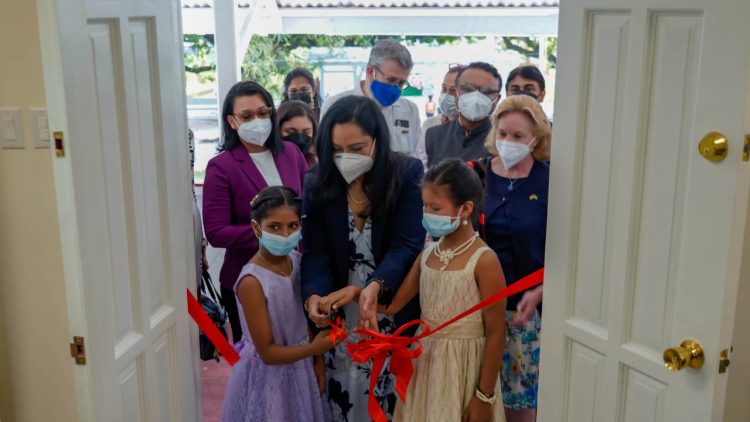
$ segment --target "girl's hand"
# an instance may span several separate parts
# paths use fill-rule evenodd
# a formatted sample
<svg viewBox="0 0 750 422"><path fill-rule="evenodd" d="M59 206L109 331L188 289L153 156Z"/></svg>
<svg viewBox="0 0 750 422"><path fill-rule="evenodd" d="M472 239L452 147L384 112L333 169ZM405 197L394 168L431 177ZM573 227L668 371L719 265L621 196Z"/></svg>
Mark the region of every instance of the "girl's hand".
<svg viewBox="0 0 750 422"><path fill-rule="evenodd" d="M516 317L511 321L513 325L520 326L526 325L530 319L538 305L542 300L542 286L539 286L531 290L525 292L517 307L518 313Z"/></svg>
<svg viewBox="0 0 750 422"><path fill-rule="evenodd" d="M325 330L318 333L311 343L311 344L316 355L320 355L326 352L331 349L335 346L330 340L330 330Z"/></svg>
<svg viewBox="0 0 750 422"><path fill-rule="evenodd" d="M359 296L361 289L355 286L347 286L322 298L319 305L321 310L327 312L325 313L335 312L350 302L354 300Z"/></svg>
<svg viewBox="0 0 750 422"><path fill-rule="evenodd" d="M308 307L308 314L310 318L317 326L321 327L326 322L327 318L327 312L323 312L320 308L321 297L317 295L312 295L307 299Z"/></svg>
<svg viewBox="0 0 750 422"><path fill-rule="evenodd" d="M492 420L492 405L482 402L478 397L474 396L464 411L462 419L462 422L488 422Z"/></svg>
<svg viewBox="0 0 750 422"><path fill-rule="evenodd" d="M318 385L321 397L322 397L325 391L326 381L326 367L325 360L324 356L320 355L313 356L313 368L314 372Z"/></svg>
<svg viewBox="0 0 750 422"><path fill-rule="evenodd" d="M359 317L359 328L378 331L377 312L378 303L377 301L380 290L380 284L376 282L372 282L361 290L359 297L360 314Z"/></svg>

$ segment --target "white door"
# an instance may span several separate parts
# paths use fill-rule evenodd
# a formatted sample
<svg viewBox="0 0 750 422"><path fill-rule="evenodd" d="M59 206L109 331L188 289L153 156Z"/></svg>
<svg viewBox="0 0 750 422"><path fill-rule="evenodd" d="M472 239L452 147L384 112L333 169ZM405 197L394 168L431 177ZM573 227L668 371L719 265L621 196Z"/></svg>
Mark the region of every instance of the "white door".
<svg viewBox="0 0 750 422"><path fill-rule="evenodd" d="M750 2L746 0L561 0L559 55L551 168L550 199L542 339L539 422L582 422L721 421L727 374L719 374L720 352L730 346L750 177L748 162L742 162L743 135L750 132ZM703 368L669 372L662 361L664 350L679 345L686 339L695 339L706 353ZM725 134L730 144L726 159L716 164L698 154L698 142L712 130Z"/></svg>
<svg viewBox="0 0 750 422"><path fill-rule="evenodd" d="M80 421L194 421L200 418L186 304L185 287L195 285L192 220L185 109L179 0L71 0L38 0L50 131L63 133L64 156L54 159L71 335L84 337L87 364L75 366Z"/></svg>

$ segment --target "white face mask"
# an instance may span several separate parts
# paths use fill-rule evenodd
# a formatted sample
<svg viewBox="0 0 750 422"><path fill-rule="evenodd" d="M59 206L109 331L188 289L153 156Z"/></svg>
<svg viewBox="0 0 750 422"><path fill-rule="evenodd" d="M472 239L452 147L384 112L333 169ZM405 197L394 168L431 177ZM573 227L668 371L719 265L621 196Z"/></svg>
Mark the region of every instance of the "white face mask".
<svg viewBox="0 0 750 422"><path fill-rule="evenodd" d="M492 111L492 100L487 96L478 91L477 91L459 96L458 109L463 117L470 121L475 122L479 121L488 117Z"/></svg>
<svg viewBox="0 0 750 422"><path fill-rule="evenodd" d="M496 146L501 160L505 169L510 169L525 159L533 150L531 146L535 139L534 137L528 145L523 143L510 141L503 139L496 140Z"/></svg>
<svg viewBox="0 0 750 422"><path fill-rule="evenodd" d="M272 124L270 119L261 119L257 118L238 126L240 127L237 131L240 138L247 143L259 146L264 146L272 130ZM235 124L238 124L236 120L235 118Z"/></svg>
<svg viewBox="0 0 750 422"><path fill-rule="evenodd" d="M375 161L371 157L375 147L375 142L374 142L369 156L353 153L335 153L333 159L334 163L339 170L340 173L347 183L350 184L357 178L371 169Z"/></svg>
<svg viewBox="0 0 750 422"><path fill-rule="evenodd" d="M454 96L450 94L446 93L441 93L439 97L439 106L442 114L446 116L453 116L458 113L458 109L456 104L456 100Z"/></svg>

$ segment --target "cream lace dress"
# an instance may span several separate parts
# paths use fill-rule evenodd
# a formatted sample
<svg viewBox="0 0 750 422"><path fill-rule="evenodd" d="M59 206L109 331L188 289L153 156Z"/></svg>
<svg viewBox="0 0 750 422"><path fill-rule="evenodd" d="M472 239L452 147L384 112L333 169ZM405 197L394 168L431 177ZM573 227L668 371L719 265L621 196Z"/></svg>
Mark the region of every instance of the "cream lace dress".
<svg viewBox="0 0 750 422"><path fill-rule="evenodd" d="M394 422L460 422L465 409L474 396L479 380L485 340L481 310L465 318L437 333L422 340L423 352L415 361L415 371L407 392L406 404L398 400L394 417ZM477 249L462 270L448 270L442 271L427 267L426 262L438 242L426 247L422 255L420 283L420 302L423 321L433 328L481 301L481 295L474 277L474 269L480 256L491 249L485 246ZM492 409L494 422L505 422L499 382L494 392L498 399Z"/></svg>

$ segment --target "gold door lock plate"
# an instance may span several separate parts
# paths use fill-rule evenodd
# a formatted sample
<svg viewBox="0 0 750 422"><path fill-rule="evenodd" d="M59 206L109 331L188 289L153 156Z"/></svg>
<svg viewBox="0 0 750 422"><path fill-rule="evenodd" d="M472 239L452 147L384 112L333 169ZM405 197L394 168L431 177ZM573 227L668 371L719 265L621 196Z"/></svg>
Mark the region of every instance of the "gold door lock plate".
<svg viewBox="0 0 750 422"><path fill-rule="evenodd" d="M719 369L719 373L722 374L726 373L729 366L730 365L729 352L727 349L723 349L720 354Z"/></svg>

